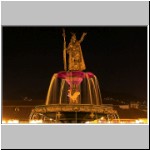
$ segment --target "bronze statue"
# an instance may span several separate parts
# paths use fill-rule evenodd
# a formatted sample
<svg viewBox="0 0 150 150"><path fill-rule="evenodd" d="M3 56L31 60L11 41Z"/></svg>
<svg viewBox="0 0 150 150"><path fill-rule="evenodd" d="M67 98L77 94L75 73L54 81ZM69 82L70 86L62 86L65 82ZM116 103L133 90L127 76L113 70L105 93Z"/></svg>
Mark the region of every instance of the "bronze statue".
<svg viewBox="0 0 150 150"><path fill-rule="evenodd" d="M71 71L81 71L86 69L85 63L84 60L82 53L82 50L80 44L83 40L85 36L88 33L83 33L79 41L78 39L77 41L75 33L72 33L72 38L71 36L70 44L69 42L67 49L66 46L65 36L65 32L63 29L64 45L64 54L63 52L64 56L63 54L64 58L64 70L67 71L66 56L66 52L69 56L68 65L68 70Z"/></svg>

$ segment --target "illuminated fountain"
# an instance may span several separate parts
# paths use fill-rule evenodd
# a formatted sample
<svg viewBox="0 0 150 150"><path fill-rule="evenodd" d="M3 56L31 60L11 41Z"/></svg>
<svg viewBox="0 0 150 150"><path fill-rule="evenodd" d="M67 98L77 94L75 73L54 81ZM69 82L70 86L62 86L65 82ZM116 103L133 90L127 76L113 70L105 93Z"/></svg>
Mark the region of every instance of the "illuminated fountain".
<svg viewBox="0 0 150 150"><path fill-rule="evenodd" d="M36 106L32 111L30 115L30 120L42 120L46 123L85 123L89 121L93 121L93 120L102 118L107 120L114 119L118 118L117 112L109 105L103 105L98 81L96 76L90 72L82 72L86 69L84 61L80 44L83 40L86 34L87 33L83 33L79 41L76 38L76 36L73 32L70 42L66 48L65 32L63 29L64 45L63 57L64 59L64 70L54 74L51 80L46 100L46 104L42 106ZM66 54L70 55L69 56L68 61L68 68L66 61Z"/></svg>
<svg viewBox="0 0 150 150"><path fill-rule="evenodd" d="M102 104L98 81L96 77L93 73L89 72L74 71L68 72L60 72L53 75L48 92L47 98L46 101L46 105L57 104L83 104L98 105Z"/></svg>

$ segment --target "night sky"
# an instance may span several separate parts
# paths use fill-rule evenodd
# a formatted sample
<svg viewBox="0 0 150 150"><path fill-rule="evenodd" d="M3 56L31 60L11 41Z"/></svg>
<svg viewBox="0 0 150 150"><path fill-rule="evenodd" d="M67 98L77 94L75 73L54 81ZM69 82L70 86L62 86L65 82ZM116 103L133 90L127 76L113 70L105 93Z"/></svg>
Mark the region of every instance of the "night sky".
<svg viewBox="0 0 150 150"><path fill-rule="evenodd" d="M111 93L115 93L117 94L121 93L137 97L137 98L146 100L147 96L147 27L84 27L65 27L67 44L68 45L71 36L70 32L75 32L79 40L83 32L88 32L84 40L81 44L83 54L86 66L86 71L93 72L98 78L103 99ZM20 100L26 96L33 99L46 99L46 97L50 81L53 74L63 70L63 46L62 27L53 27L49 26L41 27L32 27L28 26L24 27L12 27L2 27L2 76L2 94L3 100Z"/></svg>

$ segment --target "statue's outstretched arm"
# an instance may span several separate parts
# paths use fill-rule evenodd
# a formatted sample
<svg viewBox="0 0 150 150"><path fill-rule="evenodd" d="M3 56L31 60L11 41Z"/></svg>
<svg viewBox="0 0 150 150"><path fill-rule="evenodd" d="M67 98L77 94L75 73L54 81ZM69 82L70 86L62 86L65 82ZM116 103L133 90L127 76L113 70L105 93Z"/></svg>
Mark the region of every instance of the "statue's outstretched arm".
<svg viewBox="0 0 150 150"><path fill-rule="evenodd" d="M81 37L79 41L81 43L84 39L84 38L87 33L84 32Z"/></svg>

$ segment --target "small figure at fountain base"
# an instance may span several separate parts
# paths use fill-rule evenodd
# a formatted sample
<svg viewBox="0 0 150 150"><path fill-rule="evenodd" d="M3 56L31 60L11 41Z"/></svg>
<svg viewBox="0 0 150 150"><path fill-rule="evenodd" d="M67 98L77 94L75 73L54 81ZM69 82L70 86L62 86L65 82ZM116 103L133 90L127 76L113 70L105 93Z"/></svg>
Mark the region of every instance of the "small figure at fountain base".
<svg viewBox="0 0 150 150"><path fill-rule="evenodd" d="M70 98L69 103L70 104L78 104L79 103L78 96L81 94L79 93L81 92L77 91L72 94L72 91L70 90L68 90L68 97Z"/></svg>

